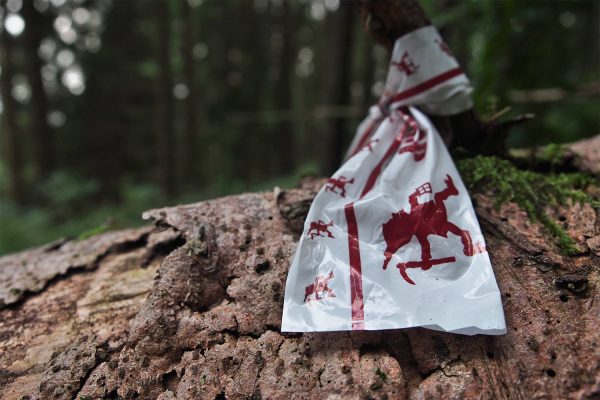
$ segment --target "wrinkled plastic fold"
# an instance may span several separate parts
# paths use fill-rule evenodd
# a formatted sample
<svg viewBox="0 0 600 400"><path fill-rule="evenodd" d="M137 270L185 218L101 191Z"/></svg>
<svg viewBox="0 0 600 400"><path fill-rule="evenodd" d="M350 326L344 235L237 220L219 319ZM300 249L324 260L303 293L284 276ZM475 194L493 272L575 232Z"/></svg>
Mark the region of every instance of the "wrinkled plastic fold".
<svg viewBox="0 0 600 400"><path fill-rule="evenodd" d="M396 41L382 98L359 127L344 163L319 191L310 209L288 276L285 293L282 327L283 332L374 330L420 327L463 334L505 334L506 330L500 295L486 247L469 195L440 136L426 114L449 115L471 108L471 86L452 54L433 27L424 27Z"/></svg>

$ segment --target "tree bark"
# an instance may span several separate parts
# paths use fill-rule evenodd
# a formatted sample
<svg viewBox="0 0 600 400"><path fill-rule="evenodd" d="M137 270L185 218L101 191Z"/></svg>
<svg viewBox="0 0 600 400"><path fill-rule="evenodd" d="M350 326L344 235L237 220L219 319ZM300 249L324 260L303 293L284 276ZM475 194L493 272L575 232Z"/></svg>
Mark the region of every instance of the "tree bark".
<svg viewBox="0 0 600 400"><path fill-rule="evenodd" d="M600 304L597 300L600 280L600 212L580 204L562 205L555 217L562 216L570 234L588 252L578 257L564 257L537 223L532 223L514 203L495 210L493 194L477 193L474 199L502 297L508 329L506 336L464 336L416 328L386 331L307 334L281 334L279 330L287 269L311 201L323 181L314 179L293 190L239 195L190 205L149 211L143 215L157 226L106 233L81 241L64 241L0 258L0 385L2 399L83 399L100 398L181 399L314 398L464 399L477 398L571 398L592 399L600 396ZM600 136L570 147L577 164L599 175Z"/></svg>
<svg viewBox="0 0 600 400"><path fill-rule="evenodd" d="M8 183L7 193L9 198L17 205L23 204L25 197L22 170L22 156L19 137L19 128L16 117L17 109L17 104L12 95L12 80L14 76L13 53L15 48L13 39L5 28L0 34L0 61L1 65L0 84L0 94L2 98L1 131L2 137L3 157L5 161L5 165ZM2 21L3 25L6 17L6 10ZM3 0L0 4L5 9L5 3Z"/></svg>

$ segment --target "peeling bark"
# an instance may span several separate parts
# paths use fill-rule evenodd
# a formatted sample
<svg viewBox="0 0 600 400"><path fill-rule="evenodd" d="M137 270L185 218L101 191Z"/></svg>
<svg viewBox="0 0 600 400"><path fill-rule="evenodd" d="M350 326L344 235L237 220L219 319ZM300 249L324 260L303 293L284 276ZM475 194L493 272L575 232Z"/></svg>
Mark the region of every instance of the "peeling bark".
<svg viewBox="0 0 600 400"><path fill-rule="evenodd" d="M154 221L156 227L107 233L79 242L63 242L0 258L0 294L5 306L0 312L0 397L4 399L77 399L108 398L175 399L402 398L417 399L442 398L598 398L600 394L600 303L597 298L600 279L600 262L593 244L600 240L600 216L593 209L576 204L561 208L570 234L587 252L579 257L563 257L541 227L529 221L514 203L497 210L492 207L493 199L482 193L474 196L505 307L508 335L496 337L455 335L417 328L389 331L298 334L279 334L285 279L308 206L323 180L311 180L296 189L234 196L189 205L148 211L143 216ZM9 293L13 286L21 290L19 295Z"/></svg>

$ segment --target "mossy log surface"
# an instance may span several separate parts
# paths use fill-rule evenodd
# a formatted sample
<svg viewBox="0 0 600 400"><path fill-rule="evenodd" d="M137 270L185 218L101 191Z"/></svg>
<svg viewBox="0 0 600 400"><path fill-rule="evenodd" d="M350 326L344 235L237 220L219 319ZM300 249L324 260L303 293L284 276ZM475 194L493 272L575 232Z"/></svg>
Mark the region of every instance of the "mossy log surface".
<svg viewBox="0 0 600 400"><path fill-rule="evenodd" d="M285 279L305 214L323 180L311 180L292 190L238 195L195 204L149 211L144 215L156 225L133 230L109 232L79 241L61 241L47 246L0 258L0 399L132 399L229 399L354 398L358 399L497 398L600 398L600 213L587 204L571 203L558 206L547 214L563 226L583 252L577 256L563 256L550 235L514 203L504 203L498 210L490 193L472 194L501 292L509 334L497 337L470 337L418 329L372 332L284 335L279 332ZM578 151L578 165L591 170L598 167L599 138L571 147Z"/></svg>

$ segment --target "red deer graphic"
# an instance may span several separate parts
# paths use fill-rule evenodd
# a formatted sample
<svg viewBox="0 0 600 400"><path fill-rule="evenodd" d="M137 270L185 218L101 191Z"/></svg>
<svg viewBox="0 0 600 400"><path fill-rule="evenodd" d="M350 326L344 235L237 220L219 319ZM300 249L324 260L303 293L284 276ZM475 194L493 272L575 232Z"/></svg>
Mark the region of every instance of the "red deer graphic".
<svg viewBox="0 0 600 400"><path fill-rule="evenodd" d="M305 289L305 293L304 302L308 301L310 306L310 301L313 300L312 295L314 295L314 300L321 300L321 297L319 297L319 293L324 294L328 297L336 297L332 289L328 287L328 282L335 277L332 270L327 276L323 275L319 275L315 278L314 283L309 284Z"/></svg>
<svg viewBox="0 0 600 400"><path fill-rule="evenodd" d="M345 176L341 176L338 178L329 178L326 184L325 189L326 192L332 192L341 195L341 197L345 198L346 191L345 188L346 184L350 184L354 183L354 178L348 180ZM339 194L336 189L340 189Z"/></svg>
<svg viewBox="0 0 600 400"><path fill-rule="evenodd" d="M400 145L399 152L401 154L407 152L413 153L414 159L416 161L421 161L425 156L427 145L427 129L421 128L415 120L411 118L408 123L409 124L408 129Z"/></svg>
<svg viewBox="0 0 600 400"><path fill-rule="evenodd" d="M446 188L434 195L434 199L421 204L418 203L418 197L423 194L432 193L431 183L426 183L419 187L408 197L411 207L410 214L402 210L392 214L392 218L383 224L383 236L387 244L383 269L386 269L391 258L396 251L411 241L415 235L421 247L421 260L397 264L403 278L410 284L415 284L407 275L406 268L420 268L425 271L436 265L450 263L456 261L455 257L449 257L438 259L432 259L429 243L427 237L433 235L448 237L449 232L461 237L464 255L472 256L476 250L481 253L481 244L475 250L470 235L467 230L463 230L454 224L448 221L447 211L444 202L448 197L459 195L451 177L447 175L445 180Z"/></svg>
<svg viewBox="0 0 600 400"><path fill-rule="evenodd" d="M392 62L392 65L396 66L397 68L407 76L414 74L412 73L416 73L420 66L416 65L412 60L409 55L408 52L404 52L403 56L401 57L400 62Z"/></svg>
<svg viewBox="0 0 600 400"><path fill-rule="evenodd" d="M328 228L333 226L333 221L327 224L321 220L317 220L319 221L314 221L310 223L309 230L307 234L313 241L315 236L325 237L326 233L327 237L334 238L334 237Z"/></svg>

